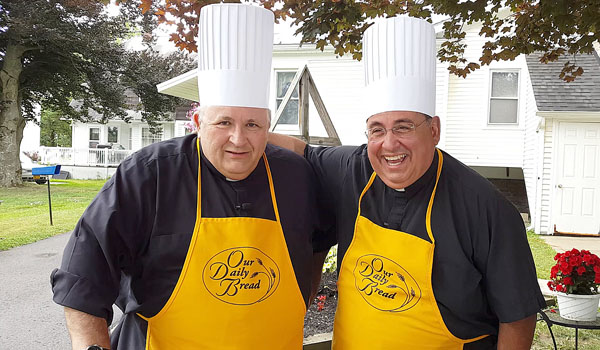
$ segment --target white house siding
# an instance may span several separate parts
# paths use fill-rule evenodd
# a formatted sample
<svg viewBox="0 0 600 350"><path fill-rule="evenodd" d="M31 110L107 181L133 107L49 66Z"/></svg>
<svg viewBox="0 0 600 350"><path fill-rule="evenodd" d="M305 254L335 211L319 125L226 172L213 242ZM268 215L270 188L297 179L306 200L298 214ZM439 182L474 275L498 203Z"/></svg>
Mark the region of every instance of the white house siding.
<svg viewBox="0 0 600 350"><path fill-rule="evenodd" d="M524 138L523 165L522 166L525 184L528 196L528 205L530 209L531 222L536 222L537 218L536 205L537 164L536 159L537 152L536 141L536 129L538 124L537 119L539 119L535 114L537 109L533 92L530 82L530 78L527 69L523 69L521 81L523 84L524 105L525 109L524 118L525 133Z"/></svg>
<svg viewBox="0 0 600 350"><path fill-rule="evenodd" d="M522 78L525 61L521 57L511 62L496 62L489 66L485 66L468 75L465 79L450 74L448 81L448 99L446 117L442 119L442 129L445 129L445 150L465 163L470 166L523 167L525 104L523 90L524 82ZM491 69L505 69L516 70L520 71L519 113L519 125L500 126L487 124ZM465 58L471 62L478 62L480 52L484 39L480 37L476 31L467 32L466 41L470 43L465 52Z"/></svg>
<svg viewBox="0 0 600 350"><path fill-rule="evenodd" d="M328 60L310 60L308 66L321 96L342 143L346 145L359 145L367 142L364 134L365 126L365 116L361 109L364 103L362 99L363 83L363 68L361 62L347 59L332 59ZM310 131L316 135L320 132L323 136L327 136L319 118L311 118ZM309 111L314 117L318 116L318 112L314 109ZM316 126L323 130L312 129Z"/></svg>
<svg viewBox="0 0 600 350"><path fill-rule="evenodd" d="M354 60L347 56L337 58L331 49L322 52L311 45L307 45L300 48L295 44L288 45L275 45L273 56L273 68L270 95L270 108L275 115L276 108L276 72L281 71L296 71L306 65L308 67L342 143L346 145L358 145L365 142L364 131L364 118L361 110L362 100L361 95L364 78L363 73L362 63ZM309 131L312 136L327 136L311 99L309 111ZM278 126L276 131L292 133L297 132L298 128L293 129L288 126Z"/></svg>
<svg viewBox="0 0 600 350"><path fill-rule="evenodd" d="M445 125L445 121L447 120L447 110L449 81L449 77L448 64L444 63L440 63L438 60L436 68L436 103L435 114L440 117L442 121L442 125ZM442 126L440 134L440 140L437 146L445 150L446 132L446 128ZM438 50L439 48L439 42L438 43Z"/></svg>
<svg viewBox="0 0 600 350"><path fill-rule="evenodd" d="M174 126L174 137L178 137L183 136L187 134L186 123L188 123L188 121L180 120L176 120Z"/></svg>
<svg viewBox="0 0 600 350"><path fill-rule="evenodd" d="M550 234L554 231L550 226L551 224L550 219L552 214L551 210L553 201L553 185L554 181L553 174L553 168L555 153L555 137L554 132L557 128L555 119L545 118L545 126L539 131L544 133L543 140L543 145L541 179L540 214L540 219L539 233L546 234Z"/></svg>
<svg viewBox="0 0 600 350"><path fill-rule="evenodd" d="M89 148L89 128L100 128L100 137L99 144L108 144L108 127L119 127L118 139L118 143L125 149L137 150L143 147L141 137L142 133L141 129L149 126L145 123L137 121L133 121L129 123L117 120L113 120L106 124L74 122L72 126L72 147L78 149ZM162 140L170 139L175 136L174 122L166 122L162 124L163 130L163 135Z"/></svg>

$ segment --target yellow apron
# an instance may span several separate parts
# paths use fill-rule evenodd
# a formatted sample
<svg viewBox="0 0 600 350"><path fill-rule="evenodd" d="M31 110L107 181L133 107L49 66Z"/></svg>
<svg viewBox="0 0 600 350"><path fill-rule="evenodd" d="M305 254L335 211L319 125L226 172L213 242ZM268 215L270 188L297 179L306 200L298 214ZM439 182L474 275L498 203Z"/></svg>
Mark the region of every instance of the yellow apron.
<svg viewBox="0 0 600 350"><path fill-rule="evenodd" d="M333 349L340 350L363 349L434 349L455 350L462 349L465 343L480 339L486 336L465 340L457 338L448 330L442 318L433 293L431 279L435 242L431 229L431 213L438 181L442 170L443 156L437 149L438 155L438 166L435 185L430 198L426 216L426 227L431 243L413 235L403 232L380 227L361 215L360 207L363 196L372 184L376 176L375 171L359 197L358 213L353 239L342 261L338 282L339 300L334 324Z"/></svg>
<svg viewBox="0 0 600 350"><path fill-rule="evenodd" d="M197 218L187 255L179 279L171 296L161 311L153 317L145 318L148 322L146 350L227 349L301 349L303 341L303 324L306 307L295 276L280 222L271 174L267 159L263 154L276 221L257 218L240 217L218 218L201 218L201 186L200 163L198 169Z"/></svg>

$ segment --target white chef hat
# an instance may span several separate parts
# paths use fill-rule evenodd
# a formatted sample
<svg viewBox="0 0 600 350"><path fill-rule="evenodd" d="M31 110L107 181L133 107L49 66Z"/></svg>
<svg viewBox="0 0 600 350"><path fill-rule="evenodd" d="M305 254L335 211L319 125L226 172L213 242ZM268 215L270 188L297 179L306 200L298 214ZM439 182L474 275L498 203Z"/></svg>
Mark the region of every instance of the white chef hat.
<svg viewBox="0 0 600 350"><path fill-rule="evenodd" d="M405 16L400 16L378 20L364 32L363 41L363 56L365 75L365 108L366 118L382 112L393 111L411 111L423 113L429 116L435 116L435 93L436 57L435 32L433 25L424 20Z"/></svg>
<svg viewBox="0 0 600 350"><path fill-rule="evenodd" d="M254 6L241 4L221 3L206 6L202 8L199 21L198 54L198 82L200 105L205 106L230 106L268 108L270 79L273 45L274 15L271 11Z"/></svg>

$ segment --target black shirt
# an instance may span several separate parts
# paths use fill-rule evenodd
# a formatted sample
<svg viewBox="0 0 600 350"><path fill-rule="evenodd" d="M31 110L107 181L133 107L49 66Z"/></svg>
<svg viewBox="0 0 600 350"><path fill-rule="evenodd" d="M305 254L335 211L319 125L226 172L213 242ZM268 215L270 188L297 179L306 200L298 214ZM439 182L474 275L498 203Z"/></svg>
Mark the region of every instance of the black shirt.
<svg viewBox="0 0 600 350"><path fill-rule="evenodd" d="M490 182L448 154L443 152L443 166L436 193L431 217L432 231L436 241L432 279L433 290L444 321L454 335L463 339L489 334L495 336L464 348L487 348L489 341L497 336L499 323L516 321L534 314L545 305L537 280L534 264L522 219L516 208L501 195ZM367 155L367 145L356 147L306 147L305 156L313 166L324 189L331 200L329 205L335 208L337 236L329 236L328 244L338 243L338 268L352 240L359 197L373 171ZM427 207L435 182L438 160L437 151L433 163L422 177L403 191L397 191L387 186L377 177L363 198L361 206L363 215L379 226L410 233L429 241L425 222Z"/></svg>
<svg viewBox="0 0 600 350"><path fill-rule="evenodd" d="M113 348L143 349L147 323L134 313L150 317L159 312L170 296L180 274L192 235L196 218L198 159L195 134L151 145L137 152L122 162L114 175L104 186L86 210L74 230L65 250L61 267L52 273L52 283L56 303L107 319L110 324L114 302L126 313L112 339ZM268 144L265 152L270 165L283 232L299 287L307 304L310 292L313 247L328 247L318 241L324 236L317 233L325 227L316 204L314 172L306 160L289 151ZM275 220L265 165L262 158L255 170L245 180L229 181L202 156L201 168L202 186L202 217L254 217Z"/></svg>

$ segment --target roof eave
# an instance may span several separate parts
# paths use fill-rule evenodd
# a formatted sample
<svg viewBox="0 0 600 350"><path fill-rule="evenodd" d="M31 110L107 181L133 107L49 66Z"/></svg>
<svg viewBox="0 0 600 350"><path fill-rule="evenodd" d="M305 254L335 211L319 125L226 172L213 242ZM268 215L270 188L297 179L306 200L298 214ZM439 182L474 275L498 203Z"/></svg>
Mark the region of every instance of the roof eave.
<svg viewBox="0 0 600 350"><path fill-rule="evenodd" d="M592 118L596 118L600 117L600 111L537 111L536 115L540 117L549 118L565 118L574 119L579 118L583 119Z"/></svg>
<svg viewBox="0 0 600 350"><path fill-rule="evenodd" d="M157 84L157 88L158 92L168 95L187 99L189 100L198 102L199 100L197 84L197 68L173 78L161 83Z"/></svg>

